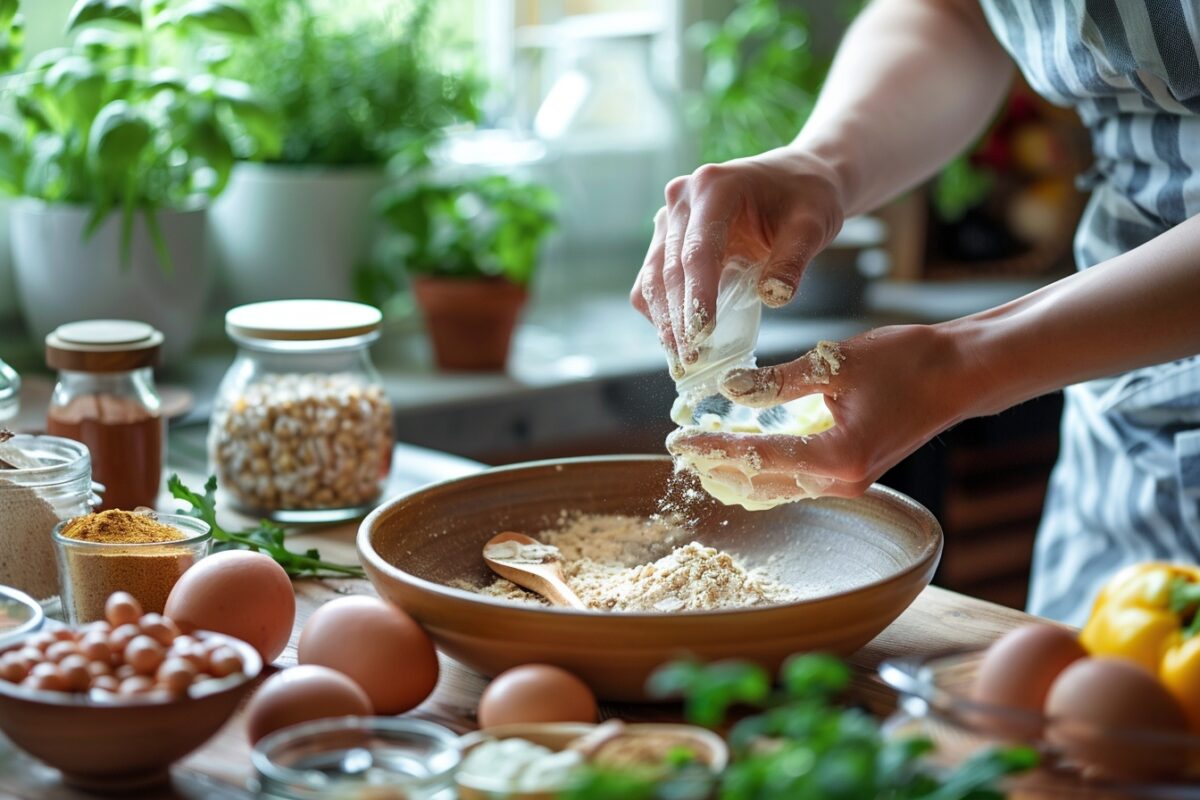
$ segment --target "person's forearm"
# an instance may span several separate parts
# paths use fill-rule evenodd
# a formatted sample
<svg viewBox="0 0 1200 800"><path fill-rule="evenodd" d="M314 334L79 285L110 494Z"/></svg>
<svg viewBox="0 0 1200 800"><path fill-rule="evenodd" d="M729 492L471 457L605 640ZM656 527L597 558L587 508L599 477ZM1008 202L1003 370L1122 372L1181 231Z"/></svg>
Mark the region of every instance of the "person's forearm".
<svg viewBox="0 0 1200 800"><path fill-rule="evenodd" d="M989 29L977 0L875 0L857 19L844 38L812 116L792 146L830 164L839 177L846 215L867 212L931 175L979 135L1004 97L1011 79L1012 64Z"/></svg>
<svg viewBox="0 0 1200 800"><path fill-rule="evenodd" d="M1136 249L1061 280L1003 306L939 326L956 343L976 388L964 416L989 414L1064 386L1200 353L1200 219L1189 220Z"/></svg>

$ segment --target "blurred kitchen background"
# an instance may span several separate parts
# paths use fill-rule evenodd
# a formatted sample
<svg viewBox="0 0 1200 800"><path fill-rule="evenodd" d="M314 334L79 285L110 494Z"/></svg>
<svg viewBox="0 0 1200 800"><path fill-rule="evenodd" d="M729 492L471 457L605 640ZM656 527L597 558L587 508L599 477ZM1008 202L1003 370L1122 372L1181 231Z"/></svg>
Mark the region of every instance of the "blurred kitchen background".
<svg viewBox="0 0 1200 800"><path fill-rule="evenodd" d="M398 439L492 463L607 452L662 452L673 391L653 331L628 307L627 292L642 260L665 182L700 165L786 144L806 119L836 42L862 3L845 0L159 0L125 3L25 0L16 19L2 1L5 123L0 133L0 187L8 195L0 223L0 357L23 377L23 423L36 428L51 382L39 345L47 331L68 320L115 316L143 319L167 333L168 357L158 380L173 407L172 458L203 457L203 431L212 394L234 351L222 329L223 311L238 303L294 297L359 298L385 309L387 332L373 354L396 408ZM1071 234L1082 204L1073 176L1086 167L1086 143L1073 116L1043 104L1019 84L985 136L932 181L867 219L851 220L839 240L812 265L793 307L767 313L759 349L760 362L791 359L822 339L841 339L880 324L945 320L1002 302L1069 272ZM940 517L949 535L938 583L1015 606L1022 606L1034 532L1057 443L1058 398L1048 397L993 418L964 423L905 461L884 481L917 497ZM507 361L474 345L481 325L504 330L500 285L528 290L505 294L519 319ZM441 275L479 286L480 306L446 312L434 292L413 289ZM100 108L113 98L127 101L118 115ZM122 246L126 208L130 219L128 247ZM135 212L154 210L156 229Z"/></svg>

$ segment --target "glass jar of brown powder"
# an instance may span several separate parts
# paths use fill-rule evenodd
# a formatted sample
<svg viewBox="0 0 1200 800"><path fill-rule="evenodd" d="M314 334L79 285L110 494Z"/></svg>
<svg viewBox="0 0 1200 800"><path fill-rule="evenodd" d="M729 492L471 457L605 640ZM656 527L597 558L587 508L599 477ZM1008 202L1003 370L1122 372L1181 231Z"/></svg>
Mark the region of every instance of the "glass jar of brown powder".
<svg viewBox="0 0 1200 800"><path fill-rule="evenodd" d="M48 411L47 432L84 443L90 450L93 478L104 486L100 509L133 509L140 506L153 507L160 489L165 450L165 428L152 370L159 358L164 336L159 331L141 322L117 320L92 320L62 325L46 337L46 359L49 366L60 371Z"/></svg>

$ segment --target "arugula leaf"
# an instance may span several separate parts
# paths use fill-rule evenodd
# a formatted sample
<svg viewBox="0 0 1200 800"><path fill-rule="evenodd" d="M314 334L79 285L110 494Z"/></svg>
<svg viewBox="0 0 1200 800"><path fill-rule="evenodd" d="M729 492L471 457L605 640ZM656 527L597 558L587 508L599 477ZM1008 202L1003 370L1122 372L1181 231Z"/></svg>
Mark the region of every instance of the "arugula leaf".
<svg viewBox="0 0 1200 800"><path fill-rule="evenodd" d="M179 512L202 520L212 528L215 551L246 549L267 554L280 564L291 577L366 577L360 566L323 561L317 549L311 549L302 554L291 551L285 546L285 532L283 528L267 520L260 520L256 528L238 532L227 531L218 523L216 513L216 499L217 481L215 476L209 476L202 495L187 487L177 475L173 474L168 481L168 489L173 497L187 503L190 507Z"/></svg>

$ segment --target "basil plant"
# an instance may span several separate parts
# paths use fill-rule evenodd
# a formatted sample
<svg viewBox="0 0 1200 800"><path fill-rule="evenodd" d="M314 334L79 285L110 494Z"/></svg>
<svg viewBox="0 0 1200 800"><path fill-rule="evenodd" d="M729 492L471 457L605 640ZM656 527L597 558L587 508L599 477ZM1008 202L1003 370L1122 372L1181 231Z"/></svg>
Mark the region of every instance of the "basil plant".
<svg viewBox="0 0 1200 800"><path fill-rule="evenodd" d="M141 211L160 262L169 269L169 255L154 213L159 209L186 209L223 191L236 158L277 151L282 136L274 115L244 82L215 77L212 70L228 55L230 40L256 35L251 19L239 5L223 0L78 0L65 23L71 44L35 55L25 69L8 78L5 101L12 106L0 135L0 189L10 194L91 207L85 236L90 236L113 212L122 215L122 260L128 260L134 215ZM0 25L10 31L19 24L15 0L0 0Z"/></svg>

